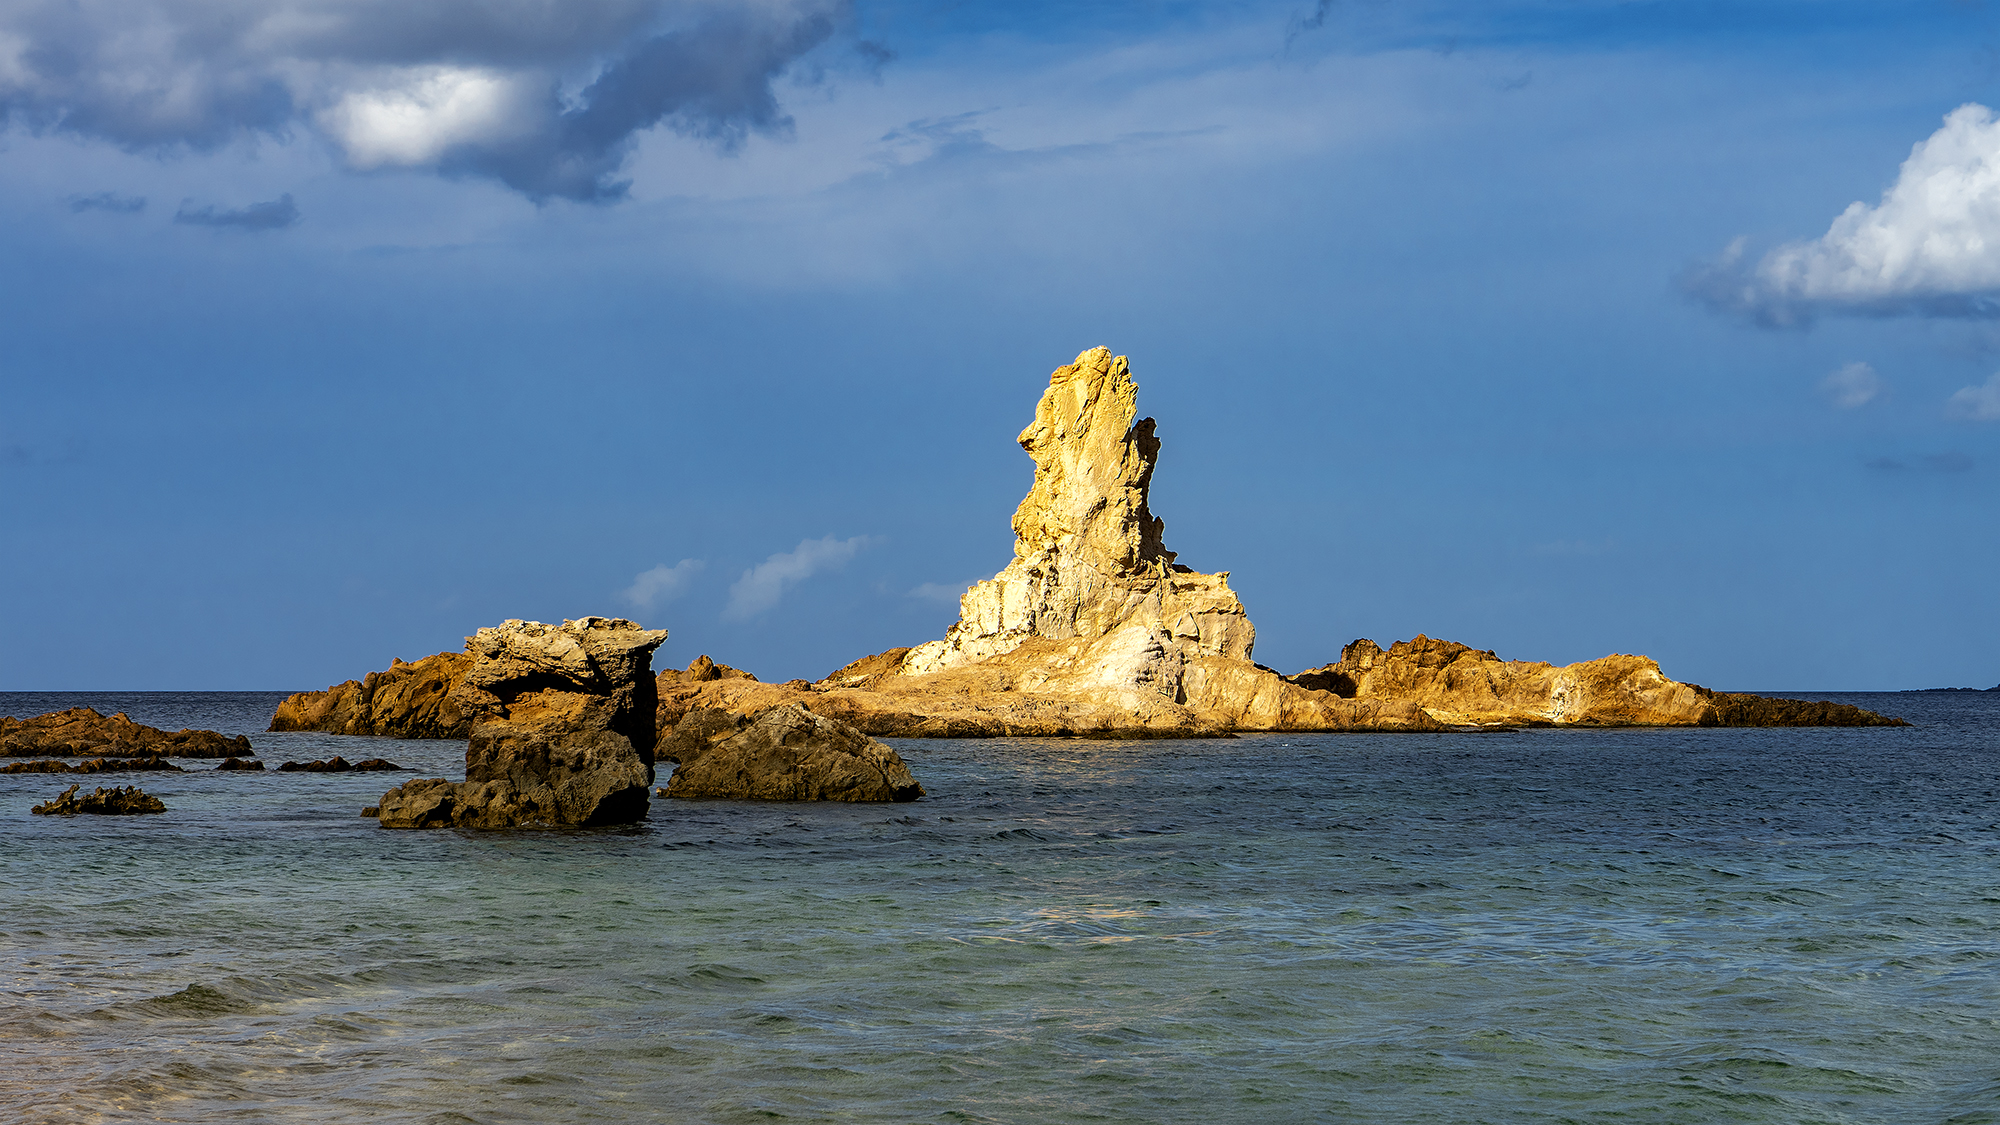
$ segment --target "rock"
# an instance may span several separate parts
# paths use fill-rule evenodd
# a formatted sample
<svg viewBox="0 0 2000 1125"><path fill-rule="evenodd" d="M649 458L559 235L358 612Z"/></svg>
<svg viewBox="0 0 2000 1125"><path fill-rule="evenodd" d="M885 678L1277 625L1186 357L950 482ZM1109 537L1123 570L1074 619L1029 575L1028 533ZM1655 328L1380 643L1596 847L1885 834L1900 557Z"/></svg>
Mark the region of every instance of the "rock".
<svg viewBox="0 0 2000 1125"><path fill-rule="evenodd" d="M961 599L961 616L942 640L859 659L813 684L767 684L748 678L661 676L656 721L663 735L696 711L713 708L745 715L792 703L874 735L913 737L1068 736L1099 738L1213 737L1236 731L1434 731L1462 725L1693 725L1742 715L1807 715L1797 708L1755 709L1671 680L1646 657L1618 655L1564 667L1500 660L1495 654L1421 637L1383 651L1369 641L1352 644L1341 662L1287 678L1252 661L1255 630L1228 582L1228 573L1197 574L1164 547L1162 522L1150 513L1149 483L1161 447L1152 419L1136 419L1136 388L1125 360L1099 347L1054 372L1020 443L1036 464L1034 483L1014 514L1015 559L991 579L973 585ZM1849 718L1821 709L1828 722Z"/></svg>
<svg viewBox="0 0 2000 1125"><path fill-rule="evenodd" d="M34 806L30 810L33 815L53 815L68 816L82 814L109 815L130 815L162 813L167 809L162 801L134 787L98 788L92 793L79 798L75 796L80 786L73 784L63 793L46 803Z"/></svg>
<svg viewBox="0 0 2000 1125"><path fill-rule="evenodd" d="M159 757L148 757L132 759L99 758L74 764L53 760L14 763L0 767L0 773L81 773L155 771L181 772L181 767Z"/></svg>
<svg viewBox="0 0 2000 1125"><path fill-rule="evenodd" d="M466 781L458 783L437 779L415 780L385 794L378 808L383 827L569 827L624 823L644 818L653 776L657 687L649 665L653 650L667 638L666 630L645 630L627 620L589 617L556 625L514 620L478 631L466 645L473 659L454 695L462 710L473 717L466 754Z"/></svg>
<svg viewBox="0 0 2000 1125"><path fill-rule="evenodd" d="M215 768L221 771L263 771L266 767L262 761L233 758L227 758Z"/></svg>
<svg viewBox="0 0 2000 1125"><path fill-rule="evenodd" d="M1741 693L1719 693L1694 685L1689 685L1711 702L1711 710L1700 719L1702 726L1746 727L1909 726L1908 722L1854 706L1830 701L1806 701L1770 698Z"/></svg>
<svg viewBox="0 0 2000 1125"><path fill-rule="evenodd" d="M1908 725L1846 704L1800 702L1722 693L1668 679L1653 660L1640 656L1615 655L1559 667L1545 663L1501 660L1495 653L1420 635L1384 650L1365 638L1344 647L1341 661L1289 677L1294 683L1359 701L1382 700L1413 702L1442 724L1464 726L1519 725L1606 726L1743 726Z"/></svg>
<svg viewBox="0 0 2000 1125"><path fill-rule="evenodd" d="M343 757L337 755L329 759L306 762L286 761L276 768L281 772L345 772L356 771L363 772L396 771L404 768L381 758L367 759L357 763L350 763Z"/></svg>
<svg viewBox="0 0 2000 1125"><path fill-rule="evenodd" d="M1559 668L1546 663L1502 660L1493 652L1420 635L1384 650L1370 640L1357 640L1344 648L1339 662L1288 677L1295 684L1363 702L1383 700L1413 703L1438 722L1452 726L1527 725L1622 726L1698 724L1710 705L1696 688L1667 679L1654 661L1641 656L1615 655Z"/></svg>
<svg viewBox="0 0 2000 1125"><path fill-rule="evenodd" d="M474 659L466 654L445 652L408 663L396 658L389 669L329 687L326 691L296 693L280 703L268 729L272 731L305 731L418 739L463 739L469 735L470 719L453 694Z"/></svg>
<svg viewBox="0 0 2000 1125"><path fill-rule="evenodd" d="M1116 638L1111 651L1082 657L1105 668L1104 687L1171 693L1183 662L1203 655L1248 659L1256 631L1223 573L1203 575L1175 562L1176 554L1163 548L1163 522L1149 511L1150 481L1160 447L1153 418L1135 420L1137 390L1125 359L1100 346L1053 372L1030 425L1017 439L1036 464L1033 486L1014 513L1015 559L994 578L977 583L961 597L961 617L943 639L913 648L903 659L901 672L914 675L937 672L1011 653L1031 639L1100 641Z"/></svg>
<svg viewBox="0 0 2000 1125"><path fill-rule="evenodd" d="M213 731L185 729L171 733L134 722L122 712L107 717L88 707L80 707L23 720L0 716L0 756L83 757L87 756L206 758L255 755L246 736L225 736Z"/></svg>
<svg viewBox="0 0 2000 1125"><path fill-rule="evenodd" d="M748 716L715 709L700 709L682 718L660 749L660 756L679 762L664 791L667 797L777 800L906 801L923 797L923 790L894 750L845 723L819 716L795 703L773 707Z"/></svg>

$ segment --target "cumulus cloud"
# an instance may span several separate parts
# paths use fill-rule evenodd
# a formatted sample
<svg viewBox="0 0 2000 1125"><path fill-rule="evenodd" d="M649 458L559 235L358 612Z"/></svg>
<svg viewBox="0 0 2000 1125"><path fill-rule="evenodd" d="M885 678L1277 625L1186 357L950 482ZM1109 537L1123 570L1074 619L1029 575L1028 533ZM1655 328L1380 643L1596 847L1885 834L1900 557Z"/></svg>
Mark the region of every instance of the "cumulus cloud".
<svg viewBox="0 0 2000 1125"><path fill-rule="evenodd" d="M868 541L865 535L842 540L829 535L821 539L803 541L792 551L773 554L762 563L747 570L730 588L728 601L722 615L725 619L746 620L774 608L788 588L818 573L844 564Z"/></svg>
<svg viewBox="0 0 2000 1125"><path fill-rule="evenodd" d="M2000 373L1995 373L1982 384L1963 388L1953 394L1947 403L1947 415L1956 419L1981 422L2000 421Z"/></svg>
<svg viewBox="0 0 2000 1125"><path fill-rule="evenodd" d="M772 84L798 61L852 23L849 0L275 0L17 0L0 6L0 119L39 131L63 131L139 151L210 148L253 135L285 140L302 129L324 135L356 169L409 167L494 178L532 197L606 201L625 193L618 174L639 132L661 125L732 150L753 133L781 135L791 128ZM863 44L862 59L879 67L884 49Z"/></svg>
<svg viewBox="0 0 2000 1125"><path fill-rule="evenodd" d="M117 213L137 213L145 208L147 201L145 197L133 197L107 191L92 194L71 196L68 201L71 211L80 213L93 210Z"/></svg>
<svg viewBox="0 0 2000 1125"><path fill-rule="evenodd" d="M620 593L621 598L638 609L649 610L672 601L686 592L695 577L705 566L704 560L684 559L671 568L663 563L636 575L632 584Z"/></svg>
<svg viewBox="0 0 2000 1125"><path fill-rule="evenodd" d="M1752 263L1740 238L1716 261L1689 271L1682 280L1689 293L1719 310L1741 313L1769 327L1801 326L1821 313L1879 316L1914 315L1961 317L2000 317L2000 119L1986 106L1967 103L1946 116L1942 128L1917 145L1877 204L1852 203L1819 239L1779 246Z"/></svg>
<svg viewBox="0 0 2000 1125"><path fill-rule="evenodd" d="M1867 362L1854 362L1843 366L1825 377L1820 384L1820 390L1838 409L1856 409L1875 399L1881 393L1884 384L1878 373Z"/></svg>
<svg viewBox="0 0 2000 1125"><path fill-rule="evenodd" d="M223 228L233 228L257 231L282 229L297 224L303 217L288 192L276 200L253 204L237 209L225 209L210 205L195 209L185 200L172 219L175 223Z"/></svg>

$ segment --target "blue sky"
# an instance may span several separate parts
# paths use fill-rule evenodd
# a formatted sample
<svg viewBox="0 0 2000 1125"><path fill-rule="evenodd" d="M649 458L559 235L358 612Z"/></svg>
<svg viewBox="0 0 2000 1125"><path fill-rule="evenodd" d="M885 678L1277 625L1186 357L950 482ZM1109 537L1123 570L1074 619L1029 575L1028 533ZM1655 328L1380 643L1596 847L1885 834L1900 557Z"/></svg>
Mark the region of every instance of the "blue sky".
<svg viewBox="0 0 2000 1125"><path fill-rule="evenodd" d="M849 658L942 635L963 585L1002 567L1032 466L1014 443L1051 369L1096 344L1128 355L1164 445L1152 503L1183 563L1229 572L1259 629L1258 658L1287 672L1333 660L1347 640L1428 634L1551 662L1643 651L1677 678L1740 689L1990 686L2000 679L2000 520L2000 124L2000 11L1985 3L967 3L373 0L17 0L0 8L0 573L0 688L310 688L444 648L498 619L620 614L672 631L662 663L706 653L769 678L821 675Z"/></svg>

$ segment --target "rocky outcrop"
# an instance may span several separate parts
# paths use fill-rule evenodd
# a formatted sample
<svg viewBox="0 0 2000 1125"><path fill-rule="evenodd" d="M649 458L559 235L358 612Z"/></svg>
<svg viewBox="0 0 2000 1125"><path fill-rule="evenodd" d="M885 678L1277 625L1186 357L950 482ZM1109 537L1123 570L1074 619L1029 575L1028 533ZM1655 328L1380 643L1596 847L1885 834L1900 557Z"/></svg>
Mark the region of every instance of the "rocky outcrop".
<svg viewBox="0 0 2000 1125"><path fill-rule="evenodd" d="M263 771L267 768L262 761L233 758L227 758L215 767L217 771Z"/></svg>
<svg viewBox="0 0 2000 1125"><path fill-rule="evenodd" d="M910 801L924 793L896 751L847 724L816 714L793 702L748 715L708 708L685 715L660 747L660 756L679 763L663 793L666 797L765 800Z"/></svg>
<svg viewBox="0 0 2000 1125"><path fill-rule="evenodd" d="M1013 653L1029 640L1083 641L1081 660L1104 673L1098 677L1104 689L1173 694L1182 663L1203 656L1248 659L1255 631L1223 572L1209 576L1179 564L1162 542L1164 523L1149 511L1149 487L1160 447L1153 418L1137 419L1137 389L1126 361L1100 346L1053 372L1030 424L1017 439L1036 464L1033 485L1014 513L1015 557L1000 573L971 587L961 598L961 617L943 639L919 646L904 655L900 671L911 676L939 672Z"/></svg>
<svg viewBox="0 0 2000 1125"><path fill-rule="evenodd" d="M26 719L0 717L0 756L84 757L88 756L208 758L255 755L246 736L225 736L213 731L185 729L173 733L136 723L122 712L107 717L88 707L79 707Z"/></svg>
<svg viewBox="0 0 2000 1125"><path fill-rule="evenodd" d="M665 630L648 631L627 620L590 617L557 625L511 620L498 627L480 629L466 644L472 661L455 693L459 706L473 718L466 754L466 781L430 779L409 782L385 794L378 808L383 827L464 827L481 829L592 826L641 820L647 809L656 734L656 684L650 668L651 653L668 636Z"/></svg>
<svg viewBox="0 0 2000 1125"><path fill-rule="evenodd" d="M394 659L390 668L332 686L324 691L295 693L280 703L270 725L270 731L304 731L417 739L462 739L468 737L471 721L454 694L473 658L465 654L444 652L410 662Z"/></svg>
<svg viewBox="0 0 2000 1125"><path fill-rule="evenodd" d="M1690 684L1710 702L1712 708L1699 721L1705 726L1746 727L1906 726L1911 725L1905 721L1851 705L1828 701L1809 701L1764 697L1751 694L1715 692Z"/></svg>
<svg viewBox="0 0 2000 1125"><path fill-rule="evenodd" d="M81 814L98 815L130 815L163 813L167 809L162 801L134 787L97 788L93 793L77 797L79 785L71 785L65 792L45 803L33 806L30 811L35 815L72 816Z"/></svg>
<svg viewBox="0 0 2000 1125"><path fill-rule="evenodd" d="M87 774L103 772L151 772L160 771L181 772L181 767L159 757L135 758L98 758L73 764L58 760L47 760L13 763L0 767L0 774L27 773L76 773Z"/></svg>
<svg viewBox="0 0 2000 1125"><path fill-rule="evenodd" d="M1502 660L1493 652L1420 635L1384 650L1371 640L1358 640L1343 648L1342 661L1290 677L1291 682L1361 702L1390 701L1413 703L1438 722L1452 726L1530 725L1595 726L1696 725L1711 706L1698 689L1666 678L1655 662L1643 656L1615 655L1561 667L1545 663Z"/></svg>
<svg viewBox="0 0 2000 1125"><path fill-rule="evenodd" d="M959 619L941 640L857 660L815 683L764 684L749 676L661 676L657 721L663 733L703 708L746 715L792 703L874 735L914 737L1038 736L1201 737L1240 731L1431 731L1470 725L1696 725L1810 714L1798 708L1757 707L1670 680L1645 656L1612 656L1565 667L1501 660L1492 653L1421 637L1383 651L1369 641L1350 645L1341 662L1288 678L1251 661L1255 631L1223 572L1203 575L1179 563L1163 543L1163 523L1150 512L1149 483L1161 447L1152 419L1136 419L1136 389L1126 360L1098 347L1053 373L1020 443L1036 464L1034 483L1014 514L1015 557L1002 571L964 593ZM1846 713L1824 709L1809 713L1844 723Z"/></svg>
<svg viewBox="0 0 2000 1125"><path fill-rule="evenodd" d="M1494 652L1421 635L1385 649L1365 638L1347 645L1339 662L1289 677L1294 683L1359 701L1413 702L1436 721L1453 726L1536 725L1559 726L1841 726L1908 724L1855 707L1827 702L1808 703L1713 691L1667 678L1652 659L1631 655L1614 655L1561 667L1539 662L1501 660Z"/></svg>

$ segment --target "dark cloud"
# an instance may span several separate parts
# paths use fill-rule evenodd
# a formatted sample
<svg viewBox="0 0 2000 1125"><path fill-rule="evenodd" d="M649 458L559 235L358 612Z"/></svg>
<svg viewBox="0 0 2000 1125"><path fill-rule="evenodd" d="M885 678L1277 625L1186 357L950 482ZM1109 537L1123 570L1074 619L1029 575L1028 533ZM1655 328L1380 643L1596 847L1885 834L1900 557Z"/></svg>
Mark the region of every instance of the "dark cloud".
<svg viewBox="0 0 2000 1125"><path fill-rule="evenodd" d="M551 97L543 128L505 144L470 144L452 150L441 164L447 171L488 175L536 199L557 197L600 202L622 197L628 185L616 177L639 131L663 123L683 134L709 141L725 152L739 148L751 132L786 136L793 125L777 103L771 80L797 58L832 37L836 24L828 13L777 24L752 11L720 12L697 25L644 40L606 68L578 97L576 108L562 112Z"/></svg>
<svg viewBox="0 0 2000 1125"><path fill-rule="evenodd" d="M792 124L778 104L773 83L803 57L851 25L851 0L427 0L416 5L400 0L129 0L119 4L16 0L0 7L0 88L0 120L33 130L69 132L137 151L208 149L249 136L287 140L305 131L322 133L358 167L418 167L494 178L538 200L554 197L599 201L622 196L618 172L640 131L660 125L733 151L752 133L785 136ZM894 55L876 43L857 46L862 66L878 69Z"/></svg>
<svg viewBox="0 0 2000 1125"><path fill-rule="evenodd" d="M283 229L297 224L303 217L288 192L276 200L252 204L239 209L224 209L211 205L193 209L186 200L177 211L172 221L182 224L259 231Z"/></svg>
<svg viewBox="0 0 2000 1125"><path fill-rule="evenodd" d="M115 192L106 191L92 194L71 196L68 201L71 210L78 213L95 210L117 213L137 213L145 208L147 201L145 197L126 196Z"/></svg>

